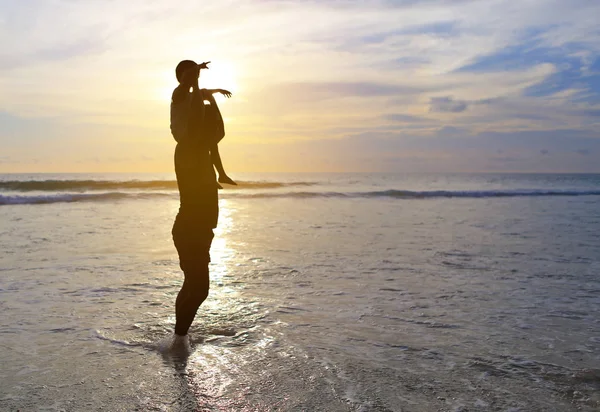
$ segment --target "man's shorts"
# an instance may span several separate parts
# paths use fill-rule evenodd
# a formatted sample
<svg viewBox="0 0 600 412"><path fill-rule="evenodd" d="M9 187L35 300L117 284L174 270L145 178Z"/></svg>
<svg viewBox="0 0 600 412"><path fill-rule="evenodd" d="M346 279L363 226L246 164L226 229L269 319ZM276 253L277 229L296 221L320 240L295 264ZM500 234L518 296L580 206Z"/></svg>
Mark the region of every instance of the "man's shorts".
<svg viewBox="0 0 600 412"><path fill-rule="evenodd" d="M182 270L186 273L186 268L191 268L204 265L208 265L210 261L210 249L214 235L211 226L205 224L199 225L191 219L187 219L178 214L175 221L172 231L173 240L178 253Z"/></svg>

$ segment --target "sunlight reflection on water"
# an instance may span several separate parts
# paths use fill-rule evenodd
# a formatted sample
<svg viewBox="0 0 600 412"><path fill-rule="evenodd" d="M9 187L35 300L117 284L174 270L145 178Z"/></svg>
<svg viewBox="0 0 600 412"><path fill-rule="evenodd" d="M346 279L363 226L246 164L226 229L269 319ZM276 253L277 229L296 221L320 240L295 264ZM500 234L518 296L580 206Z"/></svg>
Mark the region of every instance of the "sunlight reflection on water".
<svg viewBox="0 0 600 412"><path fill-rule="evenodd" d="M232 221L230 203L226 200L221 199L219 203L219 223L218 227L214 229L215 236L213 240L210 253L211 255L211 279L217 281L221 280L222 276L228 272L228 267L232 259L234 259L235 251L228 246L228 235L231 229L233 223Z"/></svg>

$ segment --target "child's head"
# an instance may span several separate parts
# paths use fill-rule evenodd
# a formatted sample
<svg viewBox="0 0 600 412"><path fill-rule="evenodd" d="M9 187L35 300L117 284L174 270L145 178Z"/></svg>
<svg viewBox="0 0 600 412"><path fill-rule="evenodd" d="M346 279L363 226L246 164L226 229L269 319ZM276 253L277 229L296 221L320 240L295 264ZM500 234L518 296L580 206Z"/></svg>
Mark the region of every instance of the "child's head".
<svg viewBox="0 0 600 412"><path fill-rule="evenodd" d="M176 70L176 77L179 83L183 82L182 81L183 75L187 70L194 68L198 66L198 64L191 60L183 60L177 65Z"/></svg>

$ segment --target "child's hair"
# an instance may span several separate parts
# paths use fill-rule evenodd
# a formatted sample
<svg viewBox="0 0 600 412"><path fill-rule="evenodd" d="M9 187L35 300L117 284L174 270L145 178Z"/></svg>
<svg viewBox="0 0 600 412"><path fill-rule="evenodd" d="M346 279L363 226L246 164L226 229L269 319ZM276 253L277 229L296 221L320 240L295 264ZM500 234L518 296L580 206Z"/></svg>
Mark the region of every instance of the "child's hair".
<svg viewBox="0 0 600 412"><path fill-rule="evenodd" d="M184 72L198 64L191 60L182 60L177 66L175 72L176 70L176 76L177 80L181 83L181 78Z"/></svg>

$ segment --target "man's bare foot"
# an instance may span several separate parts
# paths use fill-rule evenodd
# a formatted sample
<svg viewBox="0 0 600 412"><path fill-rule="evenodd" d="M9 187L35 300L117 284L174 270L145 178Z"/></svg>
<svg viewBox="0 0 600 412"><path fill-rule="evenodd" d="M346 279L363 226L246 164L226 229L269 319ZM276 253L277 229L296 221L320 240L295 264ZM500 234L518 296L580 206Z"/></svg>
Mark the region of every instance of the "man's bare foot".
<svg viewBox="0 0 600 412"><path fill-rule="evenodd" d="M223 176L219 176L218 182L232 185L237 185L237 183L233 181L230 177L226 175L221 175Z"/></svg>
<svg viewBox="0 0 600 412"><path fill-rule="evenodd" d="M156 349L163 355L164 359L179 362L185 362L193 351L189 336L181 336L174 334L160 340L156 345Z"/></svg>

